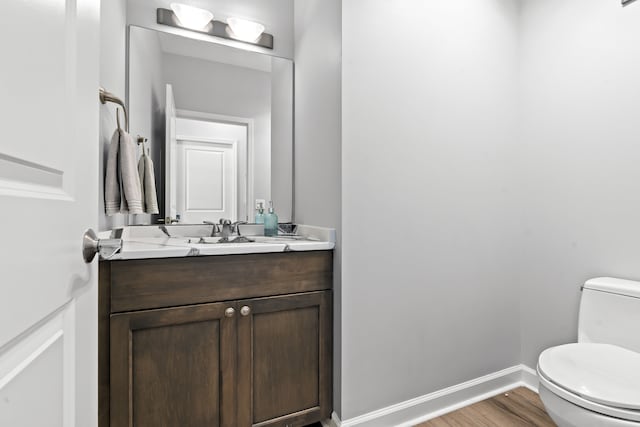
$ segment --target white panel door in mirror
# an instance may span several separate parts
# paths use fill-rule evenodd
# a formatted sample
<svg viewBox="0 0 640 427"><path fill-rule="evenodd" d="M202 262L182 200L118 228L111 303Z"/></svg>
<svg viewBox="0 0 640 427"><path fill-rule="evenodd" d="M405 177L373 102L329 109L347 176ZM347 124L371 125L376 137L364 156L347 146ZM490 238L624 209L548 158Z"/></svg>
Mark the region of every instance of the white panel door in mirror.
<svg viewBox="0 0 640 427"><path fill-rule="evenodd" d="M186 192L185 207L186 211L204 211L224 213L229 204L225 202L225 196L228 196L228 191L225 191L229 181L225 176L225 156L229 159L228 153L232 147L221 145L214 148L204 148L195 147L185 148L185 172L184 170ZM234 165L227 164L228 168Z"/></svg>
<svg viewBox="0 0 640 427"><path fill-rule="evenodd" d="M178 139L178 169L176 174L179 188L183 189L177 195L177 212L183 223L200 223L204 221L218 222L222 218L229 219L233 221L237 221L237 156L236 151L237 141L232 140L226 141L207 142Z"/></svg>
<svg viewBox="0 0 640 427"><path fill-rule="evenodd" d="M239 125L201 120L177 118L176 123L176 136L177 144L175 170L169 173L175 177L178 190L175 194L176 200L176 209L182 223L200 223L204 221L218 222L222 218L234 221L244 217L243 212L247 209L244 205L247 168L247 127Z"/></svg>

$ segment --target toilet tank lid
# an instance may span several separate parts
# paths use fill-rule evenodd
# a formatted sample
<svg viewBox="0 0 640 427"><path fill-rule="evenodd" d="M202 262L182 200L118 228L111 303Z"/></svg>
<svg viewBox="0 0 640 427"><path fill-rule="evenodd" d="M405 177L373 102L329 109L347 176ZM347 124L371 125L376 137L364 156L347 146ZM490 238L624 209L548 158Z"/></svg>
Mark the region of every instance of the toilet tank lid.
<svg viewBox="0 0 640 427"><path fill-rule="evenodd" d="M637 298L640 298L640 282L636 281L606 277L589 279L585 284L583 288L587 289L611 293L626 296Z"/></svg>

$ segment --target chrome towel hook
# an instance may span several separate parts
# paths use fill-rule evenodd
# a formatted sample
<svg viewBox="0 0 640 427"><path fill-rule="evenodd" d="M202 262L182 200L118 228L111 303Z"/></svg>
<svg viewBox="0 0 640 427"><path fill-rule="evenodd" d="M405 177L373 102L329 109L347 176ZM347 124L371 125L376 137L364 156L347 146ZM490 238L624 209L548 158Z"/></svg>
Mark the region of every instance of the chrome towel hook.
<svg viewBox="0 0 640 427"><path fill-rule="evenodd" d="M145 151L147 155L150 155L150 151L146 144L146 143L148 140L148 139L142 136L138 135L137 138L137 143L138 145L142 145L142 152L145 153Z"/></svg>

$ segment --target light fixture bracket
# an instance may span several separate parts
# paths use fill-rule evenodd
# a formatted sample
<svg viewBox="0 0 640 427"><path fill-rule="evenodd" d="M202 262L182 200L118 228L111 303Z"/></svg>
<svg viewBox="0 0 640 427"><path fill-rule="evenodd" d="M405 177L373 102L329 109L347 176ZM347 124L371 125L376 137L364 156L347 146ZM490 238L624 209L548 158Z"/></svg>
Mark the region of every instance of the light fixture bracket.
<svg viewBox="0 0 640 427"><path fill-rule="evenodd" d="M177 17L172 10L163 8L157 8L157 23L160 24L205 34L212 36L249 44L259 46L268 49L273 49L274 45L274 38L272 34L264 33L254 42L250 42L233 37L233 34L227 23L221 21L213 20L202 30L195 30L181 25L181 24Z"/></svg>

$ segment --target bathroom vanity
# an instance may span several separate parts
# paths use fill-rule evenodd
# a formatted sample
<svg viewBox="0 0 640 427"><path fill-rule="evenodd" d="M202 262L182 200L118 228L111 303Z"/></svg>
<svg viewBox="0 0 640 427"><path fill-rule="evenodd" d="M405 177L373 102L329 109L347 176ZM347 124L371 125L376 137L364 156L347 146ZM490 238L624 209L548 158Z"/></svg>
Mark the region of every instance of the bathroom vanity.
<svg viewBox="0 0 640 427"><path fill-rule="evenodd" d="M138 237L138 243L125 241L119 259L100 262L99 301L100 427L143 426L304 426L330 417L332 406L332 315L333 243L325 242L327 250L292 250L283 246L275 252L255 253L263 250L265 244L250 244L243 246L245 253L227 255L175 256L175 249L182 240L176 239L175 246L165 244L170 257L161 257L162 249L158 248L152 258L132 259L141 255L133 245L148 244Z"/></svg>
<svg viewBox="0 0 640 427"><path fill-rule="evenodd" d="M293 220L293 61L284 58L216 43L187 31L169 32L129 25L128 30L128 108L131 113L130 128L138 134L139 151L146 152L156 165L156 186L160 191L158 216L137 216L134 221L165 225L125 227L122 236L102 235L104 246L122 238L122 249L117 253L101 248L101 256L109 258L100 262L99 303L100 427L219 426L235 427L304 426L330 417L332 406L332 296L334 231L298 225L295 235L268 237L251 225L237 228L237 222L255 222L255 208L273 200L281 223ZM236 231L214 225L233 221ZM198 224L173 226L174 222Z"/></svg>

